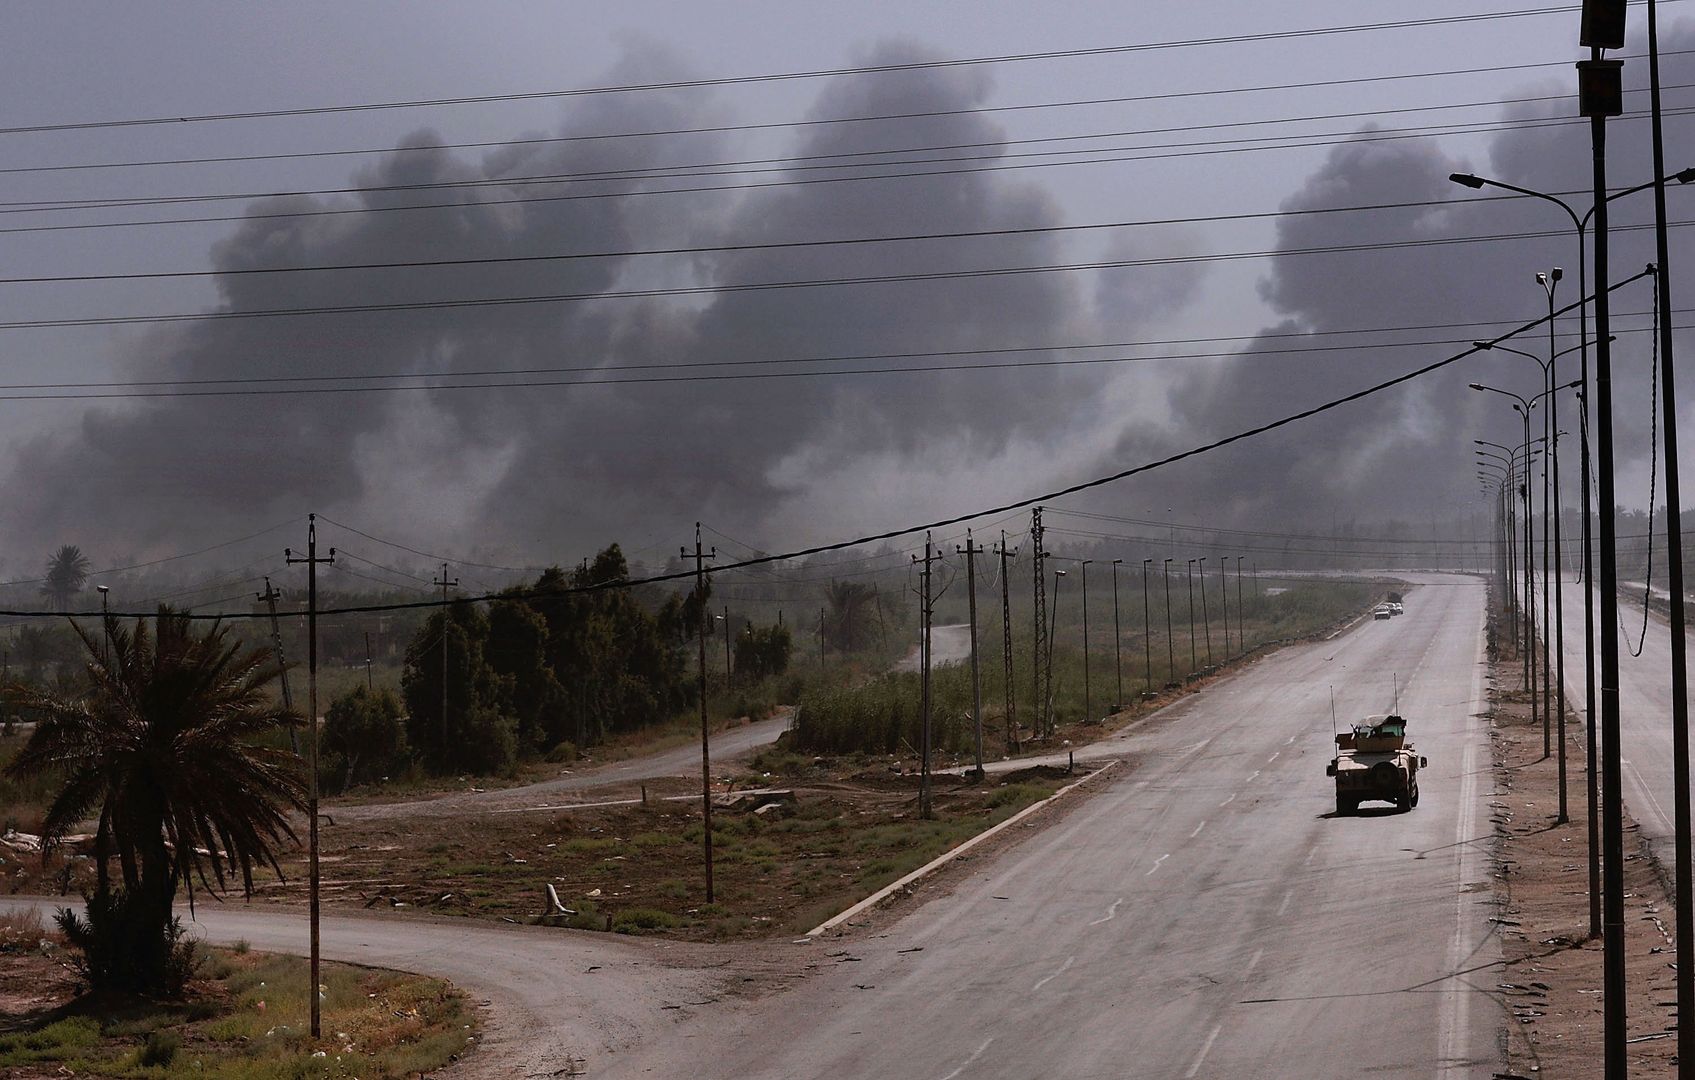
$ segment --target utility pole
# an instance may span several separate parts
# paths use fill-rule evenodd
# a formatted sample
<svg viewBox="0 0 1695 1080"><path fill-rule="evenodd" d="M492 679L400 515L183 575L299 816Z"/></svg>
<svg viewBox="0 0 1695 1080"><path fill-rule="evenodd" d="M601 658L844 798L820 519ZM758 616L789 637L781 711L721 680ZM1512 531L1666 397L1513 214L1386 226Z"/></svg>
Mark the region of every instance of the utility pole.
<svg viewBox="0 0 1695 1080"><path fill-rule="evenodd" d="M285 564L305 563L308 574L308 699L307 734L308 747L309 881L310 966L308 990L311 1038L321 1038L320 965L320 889L318 804L319 800L317 702L317 617L316 566L334 563L335 549L331 548L329 556L321 559L316 555L315 514L309 514L307 555L303 558L294 557L290 549L285 549Z"/></svg>
<svg viewBox="0 0 1695 1080"><path fill-rule="evenodd" d="M1243 557L1236 556L1237 569L1238 601L1238 632L1240 652L1246 655L1245 636L1245 608L1242 597L1242 567Z"/></svg>
<svg viewBox="0 0 1695 1080"><path fill-rule="evenodd" d="M704 867L705 871L706 903L715 903L713 872L711 803L712 797L707 704L706 634L710 624L710 614L707 606L706 579L704 569L704 560L716 557L715 546L708 550L702 549L701 526L697 521L693 557L696 563L696 595L700 602L700 623L697 628L698 650L698 687L701 736L703 790L702 794ZM680 557L689 558L688 549L682 548Z"/></svg>
<svg viewBox="0 0 1695 1080"><path fill-rule="evenodd" d="M723 616L725 640L724 642L725 654L726 689L728 689L730 683L732 672L731 647L732 630L727 605L723 605Z"/></svg>
<svg viewBox="0 0 1695 1080"><path fill-rule="evenodd" d="M1036 715L1033 720L1033 729L1039 737L1045 737L1048 729L1051 680L1051 671L1045 667L1049 651L1044 565L1047 557L1042 546L1044 530L1041 506L1032 509L1031 537L1033 556L1033 674Z"/></svg>
<svg viewBox="0 0 1695 1080"><path fill-rule="evenodd" d="M922 710L920 795L919 804L920 818L927 819L932 817L930 782L931 772L931 632L932 621L931 592L931 565L940 556L934 554L930 535L927 531L921 574L921 611L922 625L921 648L921 706ZM920 563L915 555L912 562Z"/></svg>
<svg viewBox="0 0 1695 1080"><path fill-rule="evenodd" d="M1003 657L1006 736L1008 751L1018 750L1017 726L1015 710L1013 638L1011 628L1010 605L1009 558L1016 555L1016 551L1007 549L1005 531L1002 529L1001 542L995 553L1000 559L1003 626Z"/></svg>
<svg viewBox="0 0 1695 1080"><path fill-rule="evenodd" d="M977 629L977 596L975 586L975 555L984 550L973 542L971 530L967 530L967 545L963 548L956 547L956 553L965 555L967 563L969 625L973 697L973 715L975 739L976 770L979 777L984 776L981 697Z"/></svg>
<svg viewBox="0 0 1695 1080"><path fill-rule="evenodd" d="M1122 640L1121 631L1118 585L1118 567L1124 560L1115 558L1111 563L1113 590L1115 638L1115 670L1116 686L1114 712L1123 708L1121 644Z"/></svg>
<svg viewBox="0 0 1695 1080"><path fill-rule="evenodd" d="M1144 646L1146 670L1145 681L1145 693L1149 695L1153 694L1152 683L1151 642L1151 624L1149 598L1148 573L1152 558L1142 560L1142 588L1144 599Z"/></svg>
<svg viewBox="0 0 1695 1080"><path fill-rule="evenodd" d="M818 614L818 629L820 668L821 673L825 668L825 608L820 607Z"/></svg>
<svg viewBox="0 0 1695 1080"><path fill-rule="evenodd" d="M1207 557L1201 557L1196 560L1200 579L1201 596L1202 600L1203 626L1205 631L1205 639L1209 668L1213 666L1213 655L1211 650L1210 633L1210 617L1208 611L1204 562Z"/></svg>
<svg viewBox="0 0 1695 1080"><path fill-rule="evenodd" d="M1194 571L1196 560L1190 558L1187 562L1187 573L1189 612L1189 635L1191 639L1191 674L1197 673L1199 667L1194 618Z"/></svg>
<svg viewBox="0 0 1695 1080"><path fill-rule="evenodd" d="M1175 670L1174 636L1172 626L1169 569L1170 563L1175 560L1168 556L1164 561L1163 567L1165 594L1165 609L1167 628L1168 660L1167 683L1173 682Z"/></svg>
<svg viewBox="0 0 1695 1080"><path fill-rule="evenodd" d="M1093 719L1090 685L1090 671L1089 656L1090 652L1088 606L1088 597L1086 568L1093 560L1080 560L1080 574L1082 598L1083 633L1083 669L1085 689L1085 702L1084 719L1086 723Z"/></svg>
<svg viewBox="0 0 1695 1080"><path fill-rule="evenodd" d="M1224 640L1224 654L1227 659L1230 655L1229 636L1228 609L1228 557L1221 557L1220 563L1222 615Z"/></svg>
<svg viewBox="0 0 1695 1080"><path fill-rule="evenodd" d="M448 705L449 628L450 624L449 590L459 584L457 579L448 580L448 563L442 563L440 580L433 580L432 584L442 588L442 627L441 631L442 675L441 713L442 761L444 765L449 760Z"/></svg>
<svg viewBox="0 0 1695 1080"><path fill-rule="evenodd" d="M268 604L269 617L276 660L280 670L280 678L283 700L286 710L293 712L294 708L278 618L276 604L282 594L272 587L268 576L265 576L265 593L258 594L257 599ZM299 754L298 740L294 729L290 727L291 752Z"/></svg>
<svg viewBox="0 0 1695 1080"><path fill-rule="evenodd" d="M367 678L368 690L374 691L373 659L370 634L367 630L364 635L365 639L367 656L365 665L367 669Z"/></svg>

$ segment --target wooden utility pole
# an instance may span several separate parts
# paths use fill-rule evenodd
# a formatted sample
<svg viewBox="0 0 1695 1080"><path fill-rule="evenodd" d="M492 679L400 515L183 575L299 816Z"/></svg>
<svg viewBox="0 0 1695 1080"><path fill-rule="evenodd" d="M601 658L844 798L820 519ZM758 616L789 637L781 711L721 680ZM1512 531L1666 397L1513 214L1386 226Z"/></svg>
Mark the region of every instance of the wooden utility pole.
<svg viewBox="0 0 1695 1080"><path fill-rule="evenodd" d="M268 575L265 579L265 592L257 595L257 600L267 602L275 655L280 671L281 690L285 709L292 712L294 708L278 618L276 604L282 594L272 587ZM292 752L298 755L299 749L297 735L292 727L289 732Z"/></svg>
<svg viewBox="0 0 1695 1080"><path fill-rule="evenodd" d="M1033 721L1033 730L1041 737L1047 736L1049 724L1049 705L1051 701L1051 669L1047 665L1050 655L1048 639L1046 592L1044 576L1045 554L1042 545L1044 529L1041 518L1042 508L1038 506L1032 509L1031 537L1033 556L1033 612L1034 618L1033 653L1034 697L1037 713Z"/></svg>
<svg viewBox="0 0 1695 1080"><path fill-rule="evenodd" d="M977 629L977 601L975 585L975 555L984 550L973 542L971 530L967 530L967 545L963 548L956 547L956 553L965 555L967 563L969 626L972 675L976 772L980 778L984 774L981 697Z"/></svg>
<svg viewBox="0 0 1695 1080"><path fill-rule="evenodd" d="M731 649L732 634L731 625L727 604L723 608L725 665L726 681L726 690L729 686L732 672Z"/></svg>
<svg viewBox="0 0 1695 1080"><path fill-rule="evenodd" d="M457 579L448 580L448 563L442 563L440 580L433 580L432 584L440 587L442 592L441 658L442 674L441 711L441 736L442 740L441 761L445 764L449 758L448 711L448 675L450 610L448 606L450 588L455 587L459 584Z"/></svg>
<svg viewBox="0 0 1695 1080"><path fill-rule="evenodd" d="M1013 639L1011 629L1009 572L1008 559L1016 556L1017 551L1007 549L1005 533L1002 529L1001 542L995 553L1000 557L1003 628L1003 650L1006 739L1009 752L1016 752L1019 746L1015 708Z"/></svg>
<svg viewBox="0 0 1695 1080"><path fill-rule="evenodd" d="M707 697L706 633L710 625L711 616L706 601L706 580L703 561L716 556L715 546L708 550L702 548L701 525L697 522L693 557L696 563L696 595L700 602L700 623L697 628L699 685L699 712L701 725L703 841L706 899L707 904L715 902L713 868L711 802L712 798ZM680 550L682 557L687 558L690 554L686 547Z"/></svg>
<svg viewBox="0 0 1695 1080"><path fill-rule="evenodd" d="M308 574L308 700L307 731L308 752L309 876L310 974L308 987L311 1037L321 1038L320 965L320 892L318 804L319 800L317 706L317 622L316 565L334 563L335 550L331 547L329 556L321 559L316 555L315 514L309 514L308 546L305 558L296 558L289 549L285 549L286 564L305 563Z"/></svg>
<svg viewBox="0 0 1695 1080"><path fill-rule="evenodd" d="M922 704L920 818L928 819L933 816L931 801L931 634L932 618L931 593L931 565L939 557L933 553L930 534L926 533L925 553L922 559L921 586L921 612L922 624L921 647L921 671ZM918 557L914 556L913 563L920 563Z"/></svg>
<svg viewBox="0 0 1695 1080"><path fill-rule="evenodd" d="M373 662L370 633L366 630L365 635L366 650L367 656L366 661L368 690L374 690L374 678L372 668Z"/></svg>

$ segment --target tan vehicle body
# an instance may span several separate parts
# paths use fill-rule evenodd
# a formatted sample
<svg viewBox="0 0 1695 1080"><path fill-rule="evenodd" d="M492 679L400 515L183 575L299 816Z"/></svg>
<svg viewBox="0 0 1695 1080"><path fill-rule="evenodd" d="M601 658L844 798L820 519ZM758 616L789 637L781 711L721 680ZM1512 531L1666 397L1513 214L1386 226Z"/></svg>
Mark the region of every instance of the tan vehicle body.
<svg viewBox="0 0 1695 1080"><path fill-rule="evenodd" d="M1337 755L1330 763L1326 773L1336 779L1336 814L1345 815L1356 812L1361 802L1375 800L1391 802L1403 812L1417 806L1419 798L1418 770L1428 763L1405 738L1405 722L1399 715L1369 716L1351 731L1336 735Z"/></svg>

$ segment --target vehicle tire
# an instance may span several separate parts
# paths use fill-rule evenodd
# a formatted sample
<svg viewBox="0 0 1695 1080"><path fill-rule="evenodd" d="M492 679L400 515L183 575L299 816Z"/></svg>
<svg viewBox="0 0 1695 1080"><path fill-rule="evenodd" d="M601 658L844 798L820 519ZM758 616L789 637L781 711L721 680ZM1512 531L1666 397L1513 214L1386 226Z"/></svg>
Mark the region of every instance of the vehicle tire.
<svg viewBox="0 0 1695 1080"><path fill-rule="evenodd" d="M1419 789L1416 783L1412 787L1410 797L1410 807L1417 808L1419 801Z"/></svg>
<svg viewBox="0 0 1695 1080"><path fill-rule="evenodd" d="M1410 791L1397 794L1394 800L1397 811L1403 813L1410 812L1413 804L1413 798Z"/></svg>
<svg viewBox="0 0 1695 1080"><path fill-rule="evenodd" d="M1336 816L1350 816L1356 814L1358 809L1358 800L1339 794L1336 798Z"/></svg>

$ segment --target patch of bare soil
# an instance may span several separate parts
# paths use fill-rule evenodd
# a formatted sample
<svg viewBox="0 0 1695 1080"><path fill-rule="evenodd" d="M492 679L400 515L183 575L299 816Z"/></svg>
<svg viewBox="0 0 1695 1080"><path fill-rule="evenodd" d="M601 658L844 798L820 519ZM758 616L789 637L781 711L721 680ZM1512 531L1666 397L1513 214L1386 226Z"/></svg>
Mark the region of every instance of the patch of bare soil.
<svg viewBox="0 0 1695 1080"><path fill-rule="evenodd" d="M1567 708L1568 822L1557 824L1559 792L1557 756L1543 757L1543 723L1531 719L1528 693L1521 692L1522 668L1515 659L1494 665L1493 720L1496 796L1491 802L1498 843L1496 889L1502 900L1501 928L1506 971L1494 982L1504 1009L1510 1077L1602 1078L1602 951L1600 937L1590 938L1585 730L1579 715ZM1676 1075L1674 949L1670 934L1672 908L1657 868L1628 813L1626 818L1625 913L1629 1054L1631 1077L1671 1077Z"/></svg>

